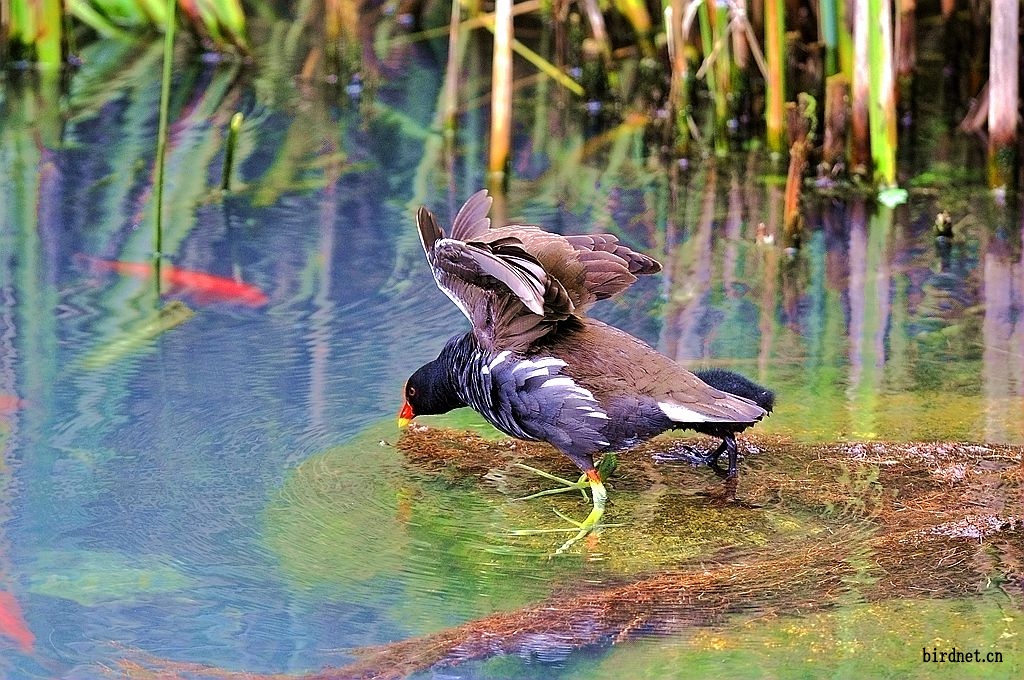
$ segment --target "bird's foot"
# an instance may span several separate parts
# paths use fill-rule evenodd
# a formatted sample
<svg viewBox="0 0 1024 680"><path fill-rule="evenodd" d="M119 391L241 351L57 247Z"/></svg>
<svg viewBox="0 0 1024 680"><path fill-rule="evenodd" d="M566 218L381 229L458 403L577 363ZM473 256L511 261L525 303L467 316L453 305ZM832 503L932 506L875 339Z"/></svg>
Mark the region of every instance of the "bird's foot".
<svg viewBox="0 0 1024 680"><path fill-rule="evenodd" d="M685 463L697 467L710 466L713 459L712 453L702 452L688 445L682 444L671 450L655 452L651 457L657 463Z"/></svg>
<svg viewBox="0 0 1024 680"><path fill-rule="evenodd" d="M528 500L540 497L579 490L585 500L589 500L585 490L589 487L589 482L586 474L581 475L577 482L573 482L536 468L520 463L515 463L515 466L534 473L545 478L559 483L564 486L557 488L549 489L516 499L517 500Z"/></svg>
<svg viewBox="0 0 1024 680"><path fill-rule="evenodd" d="M709 456L706 464L716 475L727 482L734 481L738 478L738 470L734 464L727 469L723 469L718 462L718 454Z"/></svg>
<svg viewBox="0 0 1024 680"><path fill-rule="evenodd" d="M542 477L560 483L562 487L545 490L516 499L517 500L528 500L540 497L579 490L584 499L589 501L586 490L591 484L587 474L583 474L574 482L528 465L520 463L514 463L516 467L532 472ZM608 453L602 459L597 468L597 475L601 480L610 478L617 464L615 453Z"/></svg>
<svg viewBox="0 0 1024 680"><path fill-rule="evenodd" d="M677 450L656 453L652 456L656 463L666 463L681 462L688 463L694 467L708 467L718 476L727 480L736 478L738 474L735 447L731 450L725 441L716 448L706 453L684 444ZM719 459L724 453L729 455L729 469L723 469L719 464Z"/></svg>
<svg viewBox="0 0 1024 680"><path fill-rule="evenodd" d="M596 529L602 527L621 526L612 524L606 525L598 525L604 513L607 497L607 492L596 471L591 470L589 474L584 474L579 482L574 483L537 470L528 466L520 465L520 467L539 473L543 476L563 483L565 488L553 489L526 497L529 498L578 489L582 490L584 484L589 486L593 500L593 507L590 513L582 522L578 522L557 510L554 511L559 517L573 525L572 527L551 529L533 529L513 530L512 535L527 535L543 533L568 532L576 532L574 536L565 541L555 552L556 555L564 552Z"/></svg>

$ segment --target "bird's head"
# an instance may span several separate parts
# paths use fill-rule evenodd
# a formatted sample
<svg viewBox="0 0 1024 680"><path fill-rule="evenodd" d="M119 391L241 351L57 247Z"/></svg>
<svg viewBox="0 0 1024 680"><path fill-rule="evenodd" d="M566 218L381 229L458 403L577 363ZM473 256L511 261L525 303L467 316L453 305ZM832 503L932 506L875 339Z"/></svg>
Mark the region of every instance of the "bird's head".
<svg viewBox="0 0 1024 680"><path fill-rule="evenodd" d="M404 394L404 402L398 416L399 427L406 427L415 416L441 414L466 405L458 396L451 382L450 374L445 368L441 357L421 367L410 376L405 385Z"/></svg>

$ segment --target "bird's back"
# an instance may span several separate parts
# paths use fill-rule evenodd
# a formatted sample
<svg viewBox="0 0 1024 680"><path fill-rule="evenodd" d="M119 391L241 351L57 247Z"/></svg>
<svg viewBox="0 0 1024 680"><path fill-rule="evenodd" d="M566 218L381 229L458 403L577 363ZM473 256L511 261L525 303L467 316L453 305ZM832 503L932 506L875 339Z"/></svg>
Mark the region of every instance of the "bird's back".
<svg viewBox="0 0 1024 680"><path fill-rule="evenodd" d="M711 421L753 423L765 415L764 409L747 399L724 392L707 385L696 376L634 336L596 320L585 318L563 322L557 332L548 335L536 344L532 352L536 356L558 356L567 362L563 372L591 391L600 401L608 403L624 397L648 398L661 406L661 410L675 423Z"/></svg>

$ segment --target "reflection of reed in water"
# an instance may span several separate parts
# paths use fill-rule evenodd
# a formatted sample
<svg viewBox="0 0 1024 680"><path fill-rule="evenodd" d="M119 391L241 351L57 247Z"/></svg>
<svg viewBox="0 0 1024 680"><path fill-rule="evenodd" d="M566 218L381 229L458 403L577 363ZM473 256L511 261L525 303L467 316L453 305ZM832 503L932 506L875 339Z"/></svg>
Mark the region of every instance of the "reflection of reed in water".
<svg viewBox="0 0 1024 680"><path fill-rule="evenodd" d="M987 230L987 245L982 256L984 315L982 330L983 389L986 402L984 430L986 441L1007 441L1013 437L1012 428L1020 426L1021 414L1024 410L1024 248L1022 244L1024 229L1022 224L1021 233L1014 243L1010 241L1009 229Z"/></svg>

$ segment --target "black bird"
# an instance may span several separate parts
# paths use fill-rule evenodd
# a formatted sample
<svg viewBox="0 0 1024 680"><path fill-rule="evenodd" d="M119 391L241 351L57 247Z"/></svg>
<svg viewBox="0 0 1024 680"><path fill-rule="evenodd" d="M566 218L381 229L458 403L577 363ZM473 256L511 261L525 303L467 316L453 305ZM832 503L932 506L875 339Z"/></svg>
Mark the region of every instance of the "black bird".
<svg viewBox="0 0 1024 680"><path fill-rule="evenodd" d="M775 397L773 391L735 372L718 368L696 370L695 375L707 384L721 391L730 393L752 401L758 405L767 413L772 413ZM713 423L694 425L693 430L709 435L721 437L723 441L715 450L702 457L702 462L710 467L718 475L728 478L737 475L737 451L734 432L730 429L720 429ZM728 468L725 472L718 466L718 460L722 453L728 453Z"/></svg>
<svg viewBox="0 0 1024 680"><path fill-rule="evenodd" d="M626 289L640 275L657 273L660 263L623 245L612 235L559 236L530 225L513 225L492 229L487 215L492 201L484 190L473 195L460 210L447 237L426 207L419 208L416 225L436 282L471 321L473 330L449 339L437 358L416 370L406 383L400 426L418 415L438 414L469 405L502 432L521 439L547 441L578 465L584 476L570 488L591 487L594 509L558 551L564 550L591 531L603 515L607 494L594 464L593 455L627 449L669 429L703 429L734 443L734 435L759 421L767 411L752 400L713 388L634 336L583 315L589 305Z"/></svg>

